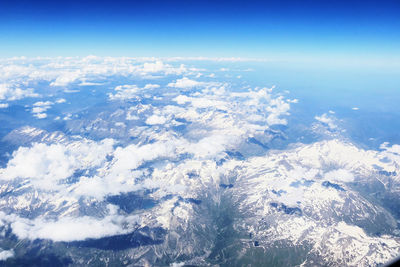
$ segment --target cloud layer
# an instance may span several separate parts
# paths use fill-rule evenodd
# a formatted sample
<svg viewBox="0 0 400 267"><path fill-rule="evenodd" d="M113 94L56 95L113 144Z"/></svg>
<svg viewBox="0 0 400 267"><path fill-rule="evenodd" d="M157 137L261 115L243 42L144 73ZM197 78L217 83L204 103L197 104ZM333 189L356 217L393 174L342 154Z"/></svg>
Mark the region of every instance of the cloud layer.
<svg viewBox="0 0 400 267"><path fill-rule="evenodd" d="M361 149L343 139L340 121L331 112L316 115L308 131L328 140L305 144L295 143L289 144L284 129L291 126L288 119L291 109L298 101L289 99L277 89L239 84L219 77L220 72L230 73L226 66L212 71L182 64L176 60L91 57L0 61L0 99L5 112L16 103L22 104L38 125L52 129L57 125L64 133L32 127L17 128L2 140L16 149L12 151L0 169L0 229L4 238L9 232L20 240L51 240L55 242L67 242L129 234L140 229L164 229L168 242L148 247L148 255L161 251L173 259L190 258L195 254L204 260L215 245L214 240L217 235L216 217L224 215L222 206L238 216L232 219L232 228L268 250L280 242L287 242L291 248L307 243L310 250L304 264L312 264L311 258L320 257L318 261L347 259L355 265L382 263L398 253L400 241L396 235L396 222L391 213L363 196L354 186L380 183L384 189L381 194L392 194L400 184L399 177L400 147L383 142L379 151ZM0 250L0 261L19 254L18 250ZM85 102L86 97L98 100L93 107ZM382 236L373 235L380 229L386 229ZM247 242L243 251L253 248ZM176 242L173 251L167 244ZM141 255L138 248L131 253ZM187 262L200 265L206 262Z"/></svg>

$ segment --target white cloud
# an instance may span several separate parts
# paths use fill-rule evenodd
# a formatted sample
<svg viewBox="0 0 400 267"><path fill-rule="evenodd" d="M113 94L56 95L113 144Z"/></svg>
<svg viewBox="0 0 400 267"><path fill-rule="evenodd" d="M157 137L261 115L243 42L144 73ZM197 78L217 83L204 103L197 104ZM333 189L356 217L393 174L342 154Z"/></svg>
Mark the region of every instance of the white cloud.
<svg viewBox="0 0 400 267"><path fill-rule="evenodd" d="M9 104L7 103L0 103L0 109L3 108L8 108L9 106Z"/></svg>
<svg viewBox="0 0 400 267"><path fill-rule="evenodd" d="M162 116L156 115L152 115L146 119L146 124L152 125L163 124L167 121L167 118L166 118Z"/></svg>
<svg viewBox="0 0 400 267"><path fill-rule="evenodd" d="M395 144L391 146L390 147L388 142L385 142L380 145L380 149L386 150L386 151L391 153L400 155L400 145L396 144Z"/></svg>
<svg viewBox="0 0 400 267"><path fill-rule="evenodd" d="M185 263L183 262L179 262L181 263L173 263L172 262L171 267L181 267L185 265Z"/></svg>
<svg viewBox="0 0 400 267"><path fill-rule="evenodd" d="M322 187L325 180L343 183L369 178L378 168L392 172L398 169L400 146L383 143L380 152L363 150L338 140L325 141L307 145L297 144L295 148L276 151L261 150L268 155L250 157L243 160L227 157L229 151L246 152L251 149L248 139L253 138L267 144L276 135L268 133L272 124L285 124L292 103L298 102L274 94L271 88L230 88L228 84L195 81L185 77L196 77L198 70L181 65L176 67L155 59L103 58L90 56L85 58L75 58L52 60L39 68L33 66L4 68L5 72L0 72L1 79L15 86L12 81L47 82L61 86L104 80L113 75L121 75L123 80L162 77L170 74L187 76L169 83L162 98L167 101L151 101L149 91L160 88L159 84L148 84L143 87L129 84L117 86L108 97L113 100L139 97L142 103L123 103L109 116L96 118L96 123L106 121L104 128L107 133L114 131L122 136L120 144L110 139L96 142L75 136L63 141L46 140L19 148L12 154L6 166L0 170L1 184L11 184L19 194L13 194L11 202L6 193L0 200L0 207L7 207L8 215L0 211L0 227L10 223L11 231L21 239L49 239L55 241L71 241L130 233L139 227L163 227L175 235L178 227L189 233L197 211L188 203L177 203L178 199L201 199L203 193L218 191L221 183L230 183L230 177L237 177L230 196L239 198L236 208L249 214L239 226L245 232L255 233L257 240L287 240L295 245L305 242L314 245L321 235L332 241L337 236L347 241L359 234L366 240L358 239L368 257L369 243L379 244L387 239L372 238L355 228L348 227L342 223L335 224L335 217L322 214L333 207L341 209L350 189L343 185L347 192ZM138 216L131 216L113 206L104 209L109 196L129 193L144 194L155 201L154 207L133 211ZM51 101L39 101L30 106L35 116L46 116L46 112L53 104L66 102L53 95ZM312 216L298 216L285 214L270 205L273 202L312 212ZM327 113L315 117L318 125L324 124L335 128L336 119ZM275 224L263 228L262 217ZM64 119L75 118L73 114L67 114ZM353 201L363 206L365 201ZM395 248L398 252L398 244L392 240ZM90 209L86 215L80 211ZM312 209L312 204L322 208ZM190 88L184 94L181 89Z"/></svg>
<svg viewBox="0 0 400 267"><path fill-rule="evenodd" d="M270 113L267 118L267 123L270 125L279 124L283 124L283 125L287 124L287 120L281 117L283 115L289 115L288 111L290 110L290 106L287 102L283 100L283 97L278 97L278 98L270 100L270 104L267 106L266 110L270 112Z"/></svg>
<svg viewBox="0 0 400 267"><path fill-rule="evenodd" d="M298 103L299 102L298 99L288 99L287 101L290 103Z"/></svg>
<svg viewBox="0 0 400 267"><path fill-rule="evenodd" d="M384 142L384 143L380 145L380 149L384 150L382 152L382 154L388 159L389 159L394 162L400 162L400 145L396 144L394 144L391 146L390 147L388 142Z"/></svg>
<svg viewBox="0 0 400 267"><path fill-rule="evenodd" d="M42 119L47 118L47 114L46 113L42 113L38 112L39 113L34 113L34 115L33 116L39 119Z"/></svg>
<svg viewBox="0 0 400 267"><path fill-rule="evenodd" d="M50 83L50 86L66 86L76 81L83 76L80 69L75 71L61 73L54 81Z"/></svg>
<svg viewBox="0 0 400 267"><path fill-rule="evenodd" d="M118 91L114 94L109 93L109 98L112 100L121 100L132 99L138 97L138 93L143 89L140 88L136 85L121 85L119 86L118 86L113 90Z"/></svg>
<svg viewBox="0 0 400 267"><path fill-rule="evenodd" d="M157 60L154 62L147 62L142 65L144 66L139 67L137 71L141 73L141 75L157 74L170 75L170 74L179 75L184 73L188 71L184 65L182 64L178 67L174 67L168 64L163 63L161 60Z"/></svg>
<svg viewBox="0 0 400 267"><path fill-rule="evenodd" d="M194 80L192 80L186 77L181 78L183 79L179 79L174 82L168 84L169 87L182 88L184 89L191 88L203 85L205 84L203 82L199 82Z"/></svg>
<svg viewBox="0 0 400 267"><path fill-rule="evenodd" d="M11 248L11 250L1 250L0 253L0 261L4 261L8 259L9 258L14 257L14 252Z"/></svg>
<svg viewBox="0 0 400 267"><path fill-rule="evenodd" d="M147 84L142 88L140 88L136 85L121 85L114 88L116 89L113 89L117 92L114 94L109 93L108 95L111 100L126 100L133 99L139 97L141 93L149 90L153 90L158 88L161 87L157 84Z"/></svg>
<svg viewBox="0 0 400 267"><path fill-rule="evenodd" d="M89 142L91 141L74 142L67 145L61 144L54 144L48 145L41 143L36 143L31 147L21 147L13 153L11 158L4 169L0 169L0 180L10 180L18 178L27 179L36 187L47 190L51 190L59 188L58 182L63 179L70 177L76 169L87 168L92 168L105 162L107 154L112 151L114 142L112 139L105 139L99 143Z"/></svg>
<svg viewBox="0 0 400 267"><path fill-rule="evenodd" d="M11 59L4 61L0 61L0 88L0 99L15 100L21 99L27 97L37 97L40 95L27 86L31 85L35 86L40 82L44 82L53 87L63 87L65 92L77 91L69 88L71 84L75 84L79 86L90 85L100 85L106 83L109 77L116 76L123 76L129 78L144 78L161 77L171 75L181 75L185 73L194 73L194 70L188 70L182 63L178 66L174 66L153 58L142 59L136 58L122 58L96 57L96 59L79 58L79 57L64 58L31 59L23 61L16 59ZM148 61L143 63L143 60Z"/></svg>
<svg viewBox="0 0 400 267"><path fill-rule="evenodd" d="M56 220L43 217L38 217L32 220L27 219L12 215L7 215L0 211L0 218L10 224L13 232L19 239L28 239L32 240L39 239L49 239L53 241L64 241L66 242L84 240L88 238L100 238L120 234L125 234L131 232L139 221L138 216L126 216L118 215L118 211L116 207L112 205L108 205L108 214L102 218L96 218L87 216L75 217L63 217Z"/></svg>
<svg viewBox="0 0 400 267"><path fill-rule="evenodd" d="M34 107L32 109L33 116L39 119L43 119L47 117L46 111L51 108L51 107L54 103L50 101L39 101L33 104Z"/></svg>
<svg viewBox="0 0 400 267"><path fill-rule="evenodd" d="M44 101L46 102L40 101L36 102L32 105L39 107L46 107L54 104L52 103L54 102L48 101Z"/></svg>
<svg viewBox="0 0 400 267"><path fill-rule="evenodd" d="M191 98L187 97L189 96L184 95L180 95L176 97L173 100L177 102L177 103L181 105L191 101Z"/></svg>
<svg viewBox="0 0 400 267"><path fill-rule="evenodd" d="M67 102L66 101L66 99L62 98L58 99L54 102L58 104L59 104Z"/></svg>
<svg viewBox="0 0 400 267"><path fill-rule="evenodd" d="M337 128L337 125L335 123L333 118L328 116L326 113L325 113L320 116L315 116L315 118L316 120L325 124L332 130Z"/></svg>
<svg viewBox="0 0 400 267"><path fill-rule="evenodd" d="M166 66L165 65L162 61L157 61L153 63L144 63L142 68L143 72L147 73L151 73L160 72L164 70Z"/></svg>
<svg viewBox="0 0 400 267"><path fill-rule="evenodd" d="M144 87L144 89L156 89L160 87L160 85L156 84L146 84Z"/></svg>
<svg viewBox="0 0 400 267"><path fill-rule="evenodd" d="M10 84L4 83L0 83L0 100L6 100L10 101L17 100L28 97L39 97L39 94L35 93L33 89L32 88L22 89L17 85L14 86Z"/></svg>
<svg viewBox="0 0 400 267"><path fill-rule="evenodd" d="M124 148L119 147L115 150L114 155L114 160L112 165L110 168L110 172L116 174L122 171L123 172L135 169L141 164L146 161L152 160L156 159L160 157L176 157L175 150L176 145L172 142L157 142L153 143L140 146L136 145L130 145Z"/></svg>

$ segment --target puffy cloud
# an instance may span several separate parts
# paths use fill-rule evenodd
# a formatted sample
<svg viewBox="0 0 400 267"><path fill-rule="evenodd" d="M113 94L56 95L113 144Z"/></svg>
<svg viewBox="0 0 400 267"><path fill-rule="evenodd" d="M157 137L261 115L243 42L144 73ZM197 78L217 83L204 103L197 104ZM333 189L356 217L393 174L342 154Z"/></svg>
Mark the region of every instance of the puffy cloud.
<svg viewBox="0 0 400 267"><path fill-rule="evenodd" d="M167 64L164 64L162 61L158 60L154 62L152 62L144 63L142 68L140 70L144 73L148 74L149 73L157 73L164 72L170 74L180 74L186 71L186 68L182 65L177 69L176 69L171 66Z"/></svg>
<svg viewBox="0 0 400 267"><path fill-rule="evenodd" d="M194 80L192 80L186 77L181 78L183 79L177 79L176 82L172 82L168 84L169 87L182 88L184 89L191 88L203 85L205 84L203 82L199 82Z"/></svg>
<svg viewBox="0 0 400 267"><path fill-rule="evenodd" d="M81 240L131 232L134 226L127 227L127 223L137 221L120 211L96 217L81 215L80 210L104 207L108 197L127 193L148 192L157 204L148 211L139 211L142 226L173 228L173 221L178 219L189 223L192 211L189 203L183 203L174 209L178 197L195 199L205 186L217 186L225 169L216 165L216 160L226 157L228 151L237 149L251 137L262 135L273 123L285 123L284 119L290 106L284 99L274 96L271 89L265 88L239 91L230 89L228 84L195 81L188 78L195 76L197 70L187 69L182 65L176 67L156 61L146 62L135 65L129 60L88 58L84 60L71 59L47 64L43 69L51 70L46 76L37 74L33 79L33 72L27 74L31 79L46 80L55 85L68 87L72 83L99 81L99 75L103 78L113 74L121 75L125 78L155 76L183 74L187 76L168 84L171 88L163 96L164 101L143 104L143 95L160 88L158 84L148 84L143 87L130 84L117 86L108 96L111 100L133 99L139 96L135 104L125 103L127 107L121 106L122 112L105 117L111 122L104 127L107 131L128 132L117 148L114 141L96 142L84 139L73 139L61 142L35 143L28 147L21 147L14 152L7 164L0 172L0 183L16 185L14 191L24 185L26 189L7 210L11 214L7 216L13 232L20 238L36 239L40 238L61 241ZM65 102L52 96L52 101L39 101L32 105L32 112L41 117L53 104ZM31 207L36 200L43 204L28 219L16 216ZM199 179L186 179L189 172L199 173ZM0 200L0 206L5 207L9 199ZM194 89L182 95L181 88ZM168 195L175 196L170 200L163 200ZM71 113L65 119L75 118ZM96 123L102 120L98 117ZM82 71L74 72L78 68Z"/></svg>
<svg viewBox="0 0 400 267"><path fill-rule="evenodd" d="M50 109L54 104L59 104L64 103L67 101L63 98L59 98L61 99L57 99L55 102L49 101L39 101L34 103L31 111L33 114L33 116L39 119L43 119L47 117L46 111Z"/></svg>
<svg viewBox="0 0 400 267"><path fill-rule="evenodd" d="M0 253L0 261L4 261L8 259L9 258L14 257L14 252L11 248L11 250L1 250Z"/></svg>
<svg viewBox="0 0 400 267"><path fill-rule="evenodd" d="M0 103L0 109L4 108L8 108L9 106L9 104L7 103Z"/></svg>
<svg viewBox="0 0 400 267"><path fill-rule="evenodd" d="M18 198L19 208L11 209L17 214L36 200L27 196L36 191L47 212L63 211L56 216L40 216L30 220L19 218L11 222L12 230L21 238L43 238L57 241L66 240L78 240L89 237L97 238L102 236L125 233L124 223L119 224L114 220L123 221L128 215L114 214L100 218L95 218L77 215L77 210L88 200L95 204L106 202L108 196L132 192L153 191L152 197L159 199L170 194L190 198L196 197L196 193L193 189L218 181L221 171L216 169L215 160L226 157L226 151L236 149L247 140L248 136L263 135L272 123L284 123L282 117L287 115L290 105L282 99L273 96L272 89L264 88L232 93L227 84L194 81L185 77L174 81L172 89L164 94L165 102L154 104L135 103L116 115L109 115L110 126L102 127L108 131L128 132L129 137L116 148L114 142L106 143L81 139L62 142L36 143L28 147L21 147L13 153L5 168L0 170L0 182L23 184L27 186L27 194L23 194ZM170 216L181 217L188 221L191 215L186 211L171 213L174 202L160 201L145 218L144 225L170 227ZM142 101L141 95L161 87L157 84L148 84L143 87L128 84L117 86L109 96L110 100L138 98L138 102ZM157 75L184 72L184 67L175 68L169 65L155 62L148 64L138 66L126 65L130 73L153 73ZM40 116L56 103L64 103L63 99L48 101L39 101L34 104L31 111ZM194 169L202 173L200 181L184 179L185 174ZM80 72L86 80L88 73L108 73L108 69L85 68ZM52 65L51 68L73 68L82 63L61 61L60 66ZM86 224L96 231L87 230L85 234L57 229L85 229ZM194 89L186 95L181 94L180 90L181 86ZM52 81L60 74L56 71L48 80ZM99 59L88 59L86 65ZM69 114L63 119L72 119L73 115ZM68 86L68 79L64 79L64 86ZM272 113L275 119L267 119ZM110 232L100 230L108 227ZM81 77L77 79L71 82L82 81ZM99 117L96 122L102 121ZM0 205L6 204L0 201Z"/></svg>
<svg viewBox="0 0 400 267"><path fill-rule="evenodd" d="M206 158L210 157L212 158L222 152L233 148L241 141L239 136L234 136L222 135L214 134L203 138L196 143L192 143L188 145L187 149L189 153L193 153L196 158Z"/></svg>
<svg viewBox="0 0 400 267"><path fill-rule="evenodd" d="M285 124L292 103L298 102L275 94L272 88L232 88L227 84L195 81L186 77L197 77L198 69L170 65L156 59L104 58L90 56L85 58L66 58L32 66L3 68L0 76L6 83L14 81L42 82L65 87L86 84L99 85L113 75L124 81L170 75L183 75L171 82L160 79L160 85L168 84L169 90L159 90L159 84L148 84L143 87L131 84L106 87L116 89L107 96L112 100L136 99L125 103L111 103L117 110L102 110L96 118L79 120L74 113L64 114L66 119L77 120L66 123L77 124L77 132L83 135L96 136L97 131L104 131L107 135L117 133L121 137L118 142L110 139L95 141L77 137L56 138L57 133L41 134L37 130L25 129L25 134L33 136L42 143L34 143L14 151L5 167L0 170L0 208L6 212L0 212L0 226L9 228L20 239L49 239L55 241L74 241L130 233L140 227L164 227L172 237L184 231L188 235L195 220L207 220L207 214L197 216L194 202L220 196L221 185L228 185L233 202L239 211L251 216L243 216L235 226L240 231L254 233L257 240L287 241L295 246L306 242L318 253L321 235L335 245L337 236L351 244L361 244L364 252L353 257L369 258L370 244L382 247L382 243L389 244L390 254L399 247L392 237L370 237L357 227L338 222L333 212L358 202L361 208L356 207L354 221L363 220L357 210L376 210L374 205L352 193L352 188L346 183L378 176L384 182L396 182L400 150L397 145L382 144L381 151L367 151L338 140L319 142L306 145L295 144L290 148L277 151L266 149L268 142L283 133L271 129L273 124ZM149 207L138 207L134 212L108 204L113 197L122 199L128 203L135 203L136 194L152 203ZM32 105L32 112L38 116L46 116L46 111L53 105L66 102L53 95L50 101L39 101ZM330 126L337 121L330 114L316 116L317 124ZM376 170L386 170L391 177L385 180ZM389 215L384 222L390 226L393 220ZM162 97L152 94L152 90L163 93ZM269 223L266 228L263 224L265 217ZM368 219L379 217L379 211ZM303 211L307 216L296 216Z"/></svg>
<svg viewBox="0 0 400 267"><path fill-rule="evenodd" d="M400 155L400 145L396 144L395 144L391 146L390 147L388 142L385 142L380 145L380 149L385 150L388 152L395 154Z"/></svg>
<svg viewBox="0 0 400 267"><path fill-rule="evenodd" d="M285 119L280 116L285 115L289 115L288 111L290 110L290 105L286 102L283 99L283 97L279 97L270 101L270 105L266 108L270 113L267 118L267 123L270 125L281 124L285 125L287 123L286 119Z"/></svg>
<svg viewBox="0 0 400 267"><path fill-rule="evenodd" d="M72 155L68 155L65 147L60 144L48 145L39 143L34 145L32 148L22 147L13 153L13 158L8 163L7 167L1 174L1 179L14 179L18 177L45 180L58 180L66 178L72 175L74 170L73 166L77 164L76 160ZM20 168L25 164L26 168Z"/></svg>
<svg viewBox="0 0 400 267"><path fill-rule="evenodd" d="M59 104L67 102L66 101L66 99L62 98L58 99L54 102L58 104Z"/></svg>
<svg viewBox="0 0 400 267"><path fill-rule="evenodd" d="M40 107L45 107L49 106L53 104L53 102L49 101L44 101L46 102L42 101L37 101L39 102L35 102L33 105L33 106Z"/></svg>
<svg viewBox="0 0 400 267"><path fill-rule="evenodd" d="M144 87L144 89L156 89L160 87L160 85L156 84L146 84Z"/></svg>
<svg viewBox="0 0 400 267"><path fill-rule="evenodd" d="M65 72L58 76L54 81L50 83L50 86L66 86L74 82L83 76L80 70L76 70L78 71L70 72Z"/></svg>
<svg viewBox="0 0 400 267"><path fill-rule="evenodd" d="M388 142L384 142L384 143L380 145L380 149L383 150L382 153L386 159L388 159L394 162L400 162L400 145L396 144L393 144L391 147Z"/></svg>
<svg viewBox="0 0 400 267"><path fill-rule="evenodd" d="M315 119L320 122L326 125L332 130L336 129L337 127L337 125L335 123L333 118L329 116L325 113L320 116L315 116Z"/></svg>
<svg viewBox="0 0 400 267"><path fill-rule="evenodd" d="M152 115L146 119L146 124L152 125L163 124L168 120L165 117L157 115Z"/></svg>
<svg viewBox="0 0 400 267"><path fill-rule="evenodd" d="M138 217L134 215L128 216L119 215L117 207L108 204L108 214L101 218L97 218L88 216L74 217L63 217L56 220L52 219L47 219L41 216L31 220L13 215L7 215L0 211L0 218L5 222L9 223L14 234L21 239L28 239L32 240L39 239L49 239L53 241L63 241L67 242L84 240L90 238L100 238L120 234L125 234L131 232L140 221Z"/></svg>
<svg viewBox="0 0 400 267"><path fill-rule="evenodd" d="M181 105L191 101L191 98L187 97L189 96L183 95L178 95L178 96L174 98L174 102L175 101L179 104Z"/></svg>
<svg viewBox="0 0 400 267"><path fill-rule="evenodd" d="M147 84L142 88L140 88L136 85L121 85L114 88L116 89L113 89L117 92L114 94L109 93L108 95L111 100L126 100L133 99L139 97L141 93L149 90L153 90L158 88L161 87L157 84Z"/></svg>
<svg viewBox="0 0 400 267"><path fill-rule="evenodd" d="M107 81L109 77L118 76L122 76L132 78L146 78L159 77L171 75L180 75L186 73L193 73L193 70L188 70L182 63L178 66L174 66L152 58L147 59L131 58L106 58L96 57L96 59L91 59L75 57L76 58L32 59L27 59L22 61L18 59L11 59L0 62L0 99L15 100L21 99L27 97L37 97L40 95L27 86L31 85L35 86L40 82L44 82L53 87L62 87L66 93L72 90L68 88L72 84L97 86L102 84ZM143 60L149 61L143 63Z"/></svg>
<svg viewBox="0 0 400 267"><path fill-rule="evenodd" d="M135 85L122 85L118 86L113 90L118 91L114 94L109 93L109 98L112 100L123 100L135 98L137 97L139 92L142 89Z"/></svg>
<svg viewBox="0 0 400 267"><path fill-rule="evenodd" d="M47 114L45 113L38 112L36 113L33 111L35 117L39 119L42 119L47 118Z"/></svg>
<svg viewBox="0 0 400 267"><path fill-rule="evenodd" d="M162 157L168 158L169 157L175 158L177 156L175 152L176 146L175 142L154 142L156 143L146 144L141 146L135 145L130 145L124 148L118 147L114 152L114 159L112 164L109 170L110 173L118 175L125 172L136 168L146 161L153 160Z"/></svg>
<svg viewBox="0 0 400 267"><path fill-rule="evenodd" d="M297 103L300 101L297 99L288 99L287 101L290 103Z"/></svg>
<svg viewBox="0 0 400 267"><path fill-rule="evenodd" d="M193 107L198 108L204 108L211 107L218 108L222 110L226 110L228 108L226 107L227 103L226 102L215 99L208 98L206 97L189 97L185 95L180 95L174 98L174 100L179 104L181 104L190 103Z"/></svg>
<svg viewBox="0 0 400 267"><path fill-rule="evenodd" d="M4 83L0 84L0 100L10 100L8 101L18 100L27 97L39 97L39 94L35 93L33 89L32 88L22 89L17 85L14 86L10 84Z"/></svg>
<svg viewBox="0 0 400 267"><path fill-rule="evenodd" d="M51 107L54 103L50 101L44 101L46 102L40 101L39 101L35 103L34 102L32 110L33 116L34 116L39 119L43 119L47 117L46 111L51 108Z"/></svg>
<svg viewBox="0 0 400 267"><path fill-rule="evenodd" d="M13 153L12 157L7 164L6 168L0 169L0 180L10 180L18 178L27 178L35 187L50 190L58 189L60 180L65 179L73 175L74 171L84 168L93 168L105 162L107 154L111 152L115 141L110 139L106 139L98 143L87 141L80 142L78 141L70 143L66 145L60 143L47 145L42 143L36 143L31 147L21 147Z"/></svg>

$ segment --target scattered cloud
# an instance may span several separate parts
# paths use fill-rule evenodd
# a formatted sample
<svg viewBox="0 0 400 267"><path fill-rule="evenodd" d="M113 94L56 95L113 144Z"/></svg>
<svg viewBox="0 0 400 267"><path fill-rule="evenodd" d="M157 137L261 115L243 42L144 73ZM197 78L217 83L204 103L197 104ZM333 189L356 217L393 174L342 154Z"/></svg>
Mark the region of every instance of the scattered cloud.
<svg viewBox="0 0 400 267"><path fill-rule="evenodd" d="M6 193L0 200L0 226L8 225L13 233L20 239L47 239L55 241L73 241L130 233L140 227L162 227L174 233L176 225L186 227L196 218L192 203L184 199L201 199L203 193L229 183L231 174L237 179L230 189L234 198L239 196L238 209L254 212L253 216L240 225L249 233L254 224L264 230L256 233L259 241L265 233L271 240L278 241L284 238L295 245L305 241L315 245L320 236L354 239L357 234L368 241L361 241L368 257L368 243L380 244L384 237L370 237L358 228L336 221L329 228L323 218L335 220L334 216L323 216L318 212L344 208L354 202L347 193L349 183L362 181L378 170L394 173L400 160L400 146L383 143L378 151L364 150L337 139L309 144L295 144L290 148L278 151L265 149L274 138L281 137L283 133L270 126L287 124L291 104L299 102L275 93L274 88L237 88L222 82L208 82L212 76L203 75L195 68L174 64L175 59L135 58L105 58L91 56L83 58L67 58L46 61L42 64L20 66L17 61L9 66L1 65L0 100L9 101L35 95L29 83L45 83L55 91L72 91L76 86L104 84L111 77L121 77L125 84L108 86L113 90L107 95L110 100L135 100L123 103L112 103L115 110L101 112L93 121L77 120L78 114L69 113L57 116L57 120L69 120L65 124L78 124L81 136L95 136L94 140L71 135L63 139L51 139L57 133L51 133L33 142L28 142L14 151L5 166L0 169L0 182L5 191L11 188L17 192L13 202ZM109 202L110 197L123 197L129 193L150 199L153 204L134 211L135 215ZM47 100L43 99L27 106L38 119L47 117L46 113L53 105L66 103L66 99L54 95ZM316 124L334 131L339 128L333 111L315 117ZM273 217L277 224L264 229L258 214L264 218ZM0 261L14 256L13 250L0 250ZM298 216L283 213L284 211L311 212L310 216ZM95 135L101 131L107 136L115 134L122 138L102 139ZM325 208L316 210L309 207L316 203ZM25 130L25 135L33 135L39 131ZM214 59L218 61L239 61L242 59ZM156 83L144 81L162 77ZM361 200L362 208L372 208ZM3 103L0 108L8 107L8 103ZM192 60L209 60L204 57ZM90 214L81 210L96 211ZM248 152L252 157L242 156ZM221 67L220 71L230 71ZM200 70L206 74L210 70ZM85 87L81 91L93 89ZM235 74L230 77L241 78Z"/></svg>
<svg viewBox="0 0 400 267"><path fill-rule="evenodd" d="M35 103L34 102L32 110L33 116L34 116L39 119L43 119L47 117L46 111L51 108L51 107L54 103L50 101L44 101L46 102L40 101L39 101Z"/></svg>
<svg viewBox="0 0 400 267"><path fill-rule="evenodd" d="M156 89L160 87L160 85L156 84L147 84L142 88L140 88L136 85L122 85L118 86L113 89L117 92L115 94L109 93L108 95L111 101L112 100L125 100L134 99L139 97L141 93Z"/></svg>
<svg viewBox="0 0 400 267"><path fill-rule="evenodd" d="M124 100L136 98L138 95L139 91L143 90L136 85L121 85L119 86L118 86L113 90L118 91L114 94L109 93L109 98L112 100Z"/></svg>
<svg viewBox="0 0 400 267"><path fill-rule="evenodd" d="M180 88L184 89L196 87L204 85L204 83L203 82L199 82L194 80L192 80L186 77L185 77L181 79L177 79L176 82L172 82L167 85L170 87Z"/></svg>
<svg viewBox="0 0 400 267"><path fill-rule="evenodd" d="M333 130L337 128L337 126L333 118L328 115L325 113L320 116L315 116L315 119L320 122L328 126L329 128L329 129Z"/></svg>
<svg viewBox="0 0 400 267"><path fill-rule="evenodd" d="M77 57L72 57L68 58L56 58L26 59L22 61L19 59L11 59L0 62L0 100L17 100L28 97L40 97L30 86L34 87L39 83L47 84L51 87L61 88L66 92L77 91L72 88L72 85L79 86L97 86L106 83L109 77L118 76L140 79L149 78L147 79L163 77L170 75L182 75L186 73L196 73L195 69L187 69L184 64L176 65L167 64L159 59L151 58L133 58L85 57L81 58Z"/></svg>

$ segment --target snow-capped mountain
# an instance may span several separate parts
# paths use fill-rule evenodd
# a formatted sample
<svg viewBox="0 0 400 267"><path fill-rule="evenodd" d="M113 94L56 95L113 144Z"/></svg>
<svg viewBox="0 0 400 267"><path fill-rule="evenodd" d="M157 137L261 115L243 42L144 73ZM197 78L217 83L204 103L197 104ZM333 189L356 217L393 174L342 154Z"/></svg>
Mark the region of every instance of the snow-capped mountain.
<svg viewBox="0 0 400 267"><path fill-rule="evenodd" d="M383 143L378 149L362 148L348 137L333 113L316 116L309 127L298 134L308 133L314 140L301 142L301 136L294 137L289 120L291 107L297 103L273 88L238 86L233 82L197 79L201 70L183 65L171 65L158 61L145 63L131 59L111 59L88 58L53 62L40 62L23 69L24 73L10 74L2 79L7 80L10 95L23 79L31 86L45 83L54 88L49 95L40 90L43 100L25 104L26 112L33 120L4 134L1 142L8 150L0 171L0 253L4 259L1 264L18 265L28 264L61 266L66 265L154 266L185 265L208 266L252 266L267 265L284 266L374 266L383 264L400 254L399 206L400 190L399 146ZM84 96L97 98L95 105L87 108L82 100ZM93 86L91 90L72 91L81 86ZM71 93L79 96L68 98ZM139 79L140 85L132 84ZM65 109L56 109L65 104Z"/></svg>

